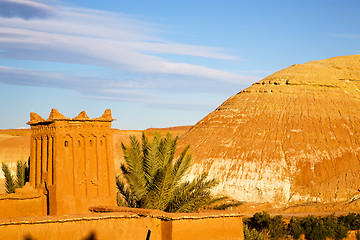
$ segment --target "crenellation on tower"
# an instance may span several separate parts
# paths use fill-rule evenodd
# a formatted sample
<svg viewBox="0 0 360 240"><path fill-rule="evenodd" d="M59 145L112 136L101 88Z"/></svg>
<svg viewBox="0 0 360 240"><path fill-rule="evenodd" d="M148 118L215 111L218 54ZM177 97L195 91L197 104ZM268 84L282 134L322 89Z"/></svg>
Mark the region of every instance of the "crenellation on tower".
<svg viewBox="0 0 360 240"><path fill-rule="evenodd" d="M45 198L48 214L73 214L87 212L90 206L99 205L116 205L115 174L113 156L113 143L111 127L111 123L114 119L111 116L111 110L109 109L99 118L90 119L84 111L74 118L67 118L55 109L53 109L50 114L49 118L45 120L36 113L31 113L29 124L32 130L31 143L30 166L30 182L33 187L43 191Z"/></svg>

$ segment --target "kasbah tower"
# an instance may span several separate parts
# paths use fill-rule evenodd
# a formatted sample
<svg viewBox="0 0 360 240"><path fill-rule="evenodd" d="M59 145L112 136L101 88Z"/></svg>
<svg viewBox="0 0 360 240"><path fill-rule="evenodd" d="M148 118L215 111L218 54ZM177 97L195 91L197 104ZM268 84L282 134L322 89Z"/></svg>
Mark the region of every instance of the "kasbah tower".
<svg viewBox="0 0 360 240"><path fill-rule="evenodd" d="M90 119L84 111L74 118L67 118L55 109L52 109L49 117L46 121L36 113L31 113L29 124L32 130L31 140L30 167L30 183L32 187L39 190L44 194L43 207L43 214L59 215L64 214L76 214L88 212L89 206L103 205L116 206L116 200L115 173L113 158L113 141L111 131L111 122L114 120L109 109L99 118Z"/></svg>

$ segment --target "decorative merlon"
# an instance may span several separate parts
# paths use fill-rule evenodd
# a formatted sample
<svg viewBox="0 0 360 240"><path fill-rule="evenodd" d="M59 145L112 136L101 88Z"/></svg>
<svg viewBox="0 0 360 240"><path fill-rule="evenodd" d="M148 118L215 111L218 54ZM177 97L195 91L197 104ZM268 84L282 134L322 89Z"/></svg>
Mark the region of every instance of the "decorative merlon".
<svg viewBox="0 0 360 240"><path fill-rule="evenodd" d="M37 113L31 112L30 115L30 121L26 124L30 125L34 125L42 123L49 123L57 121L92 121L111 122L116 120L112 118L110 109L105 110L104 114L100 117L91 119L87 115L85 111L82 111L79 115L74 118L67 118L57 110L58 109L53 108L48 118L45 120L39 115Z"/></svg>

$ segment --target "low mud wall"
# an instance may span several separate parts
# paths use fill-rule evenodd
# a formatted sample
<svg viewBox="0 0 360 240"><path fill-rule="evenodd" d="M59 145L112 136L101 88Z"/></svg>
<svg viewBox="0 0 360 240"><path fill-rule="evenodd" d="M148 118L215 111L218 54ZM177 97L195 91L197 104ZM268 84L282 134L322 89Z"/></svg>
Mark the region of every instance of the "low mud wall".
<svg viewBox="0 0 360 240"><path fill-rule="evenodd" d="M152 240L203 239L232 239L243 240L242 218L239 214L223 213L204 213L184 214L180 215L174 214L170 214L149 210L145 212L137 211L132 212L127 210L126 212L119 211L117 212L93 213L80 215L31 217L0 219L0 235L2 239L22 240L29 239L37 240L44 239L90 239L115 239Z"/></svg>
<svg viewBox="0 0 360 240"><path fill-rule="evenodd" d="M33 216L40 216L46 213L46 206L44 206L44 199L40 194L36 193L28 194L23 194L15 193L13 194L4 194L0 195L0 218L20 217Z"/></svg>

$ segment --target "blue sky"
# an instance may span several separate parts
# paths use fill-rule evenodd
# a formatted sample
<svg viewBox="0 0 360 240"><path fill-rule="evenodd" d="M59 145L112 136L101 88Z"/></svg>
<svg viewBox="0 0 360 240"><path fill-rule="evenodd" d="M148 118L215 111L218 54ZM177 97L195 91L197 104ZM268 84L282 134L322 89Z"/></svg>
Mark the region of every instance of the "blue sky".
<svg viewBox="0 0 360 240"><path fill-rule="evenodd" d="M187 1L112 1L84 0L70 1L0 0L0 93L1 129L26 127L30 112L36 112L46 119L52 108L56 108L67 117L74 117L84 109L90 117L98 117L108 108L112 109L113 117L117 119L112 126L121 129L145 129L151 127L165 127L194 124L230 97L263 77L291 65L343 55L360 54L360 0L275 1L262 0L244 1L213 1L209 0Z"/></svg>

